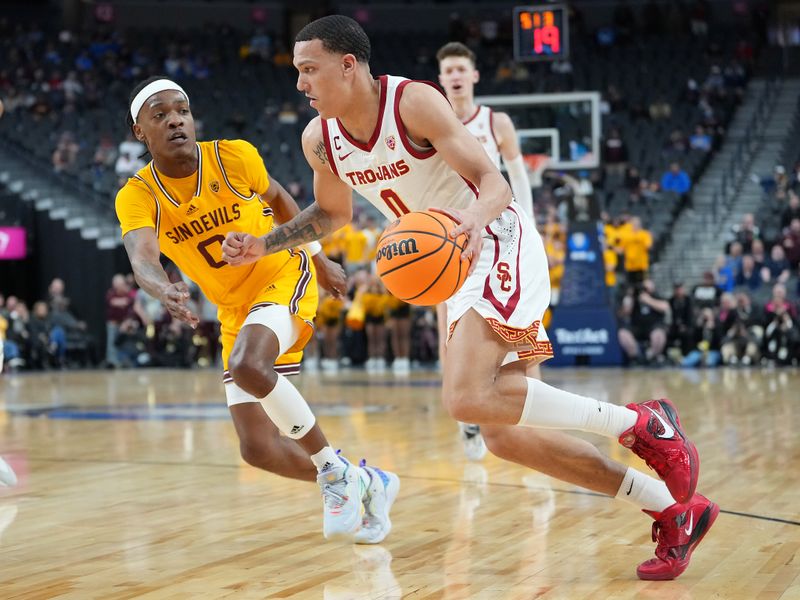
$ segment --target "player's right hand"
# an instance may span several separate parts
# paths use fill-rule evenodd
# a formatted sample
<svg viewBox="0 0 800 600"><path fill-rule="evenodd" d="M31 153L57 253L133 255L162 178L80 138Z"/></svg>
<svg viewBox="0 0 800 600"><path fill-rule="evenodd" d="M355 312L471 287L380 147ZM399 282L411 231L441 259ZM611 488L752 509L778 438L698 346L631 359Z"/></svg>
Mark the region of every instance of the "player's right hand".
<svg viewBox="0 0 800 600"><path fill-rule="evenodd" d="M165 288L160 298L162 303L173 318L182 322L189 324L192 328L196 328L199 323L198 317L191 312L188 307L188 303L190 296L188 287L186 283L181 281L172 284Z"/></svg>
<svg viewBox="0 0 800 600"><path fill-rule="evenodd" d="M266 251L264 240L259 237L243 232L229 232L225 240L222 245L222 256L223 260L232 266L237 266L254 262L266 255Z"/></svg>

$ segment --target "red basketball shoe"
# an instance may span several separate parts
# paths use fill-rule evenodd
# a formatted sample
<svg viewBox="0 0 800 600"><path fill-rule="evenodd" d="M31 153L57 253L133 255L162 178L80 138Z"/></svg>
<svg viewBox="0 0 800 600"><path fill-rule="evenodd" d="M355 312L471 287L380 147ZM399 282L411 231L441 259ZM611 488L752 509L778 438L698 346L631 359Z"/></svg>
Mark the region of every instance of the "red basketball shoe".
<svg viewBox="0 0 800 600"><path fill-rule="evenodd" d="M639 416L635 425L621 434L619 442L643 459L650 468L654 470L665 483L673 498L680 503L686 503L694 494L699 474L699 456L695 447L687 438L680 425L677 409L667 398L639 403L628 404L627 407L637 412Z"/></svg>
<svg viewBox="0 0 800 600"><path fill-rule="evenodd" d="M644 511L656 519L652 526L652 538L657 544L655 552L656 556L640 564L637 569L638 578L645 580L671 580L681 575L687 568L693 552L715 521L720 511L718 506L700 494L695 494L689 503L683 504L675 503L660 513Z"/></svg>

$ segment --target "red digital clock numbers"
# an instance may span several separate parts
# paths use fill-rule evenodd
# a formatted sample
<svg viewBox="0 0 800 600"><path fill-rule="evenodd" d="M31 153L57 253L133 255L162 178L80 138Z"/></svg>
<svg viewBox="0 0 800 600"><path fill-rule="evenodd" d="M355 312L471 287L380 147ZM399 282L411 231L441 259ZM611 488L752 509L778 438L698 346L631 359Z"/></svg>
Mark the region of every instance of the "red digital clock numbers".
<svg viewBox="0 0 800 600"><path fill-rule="evenodd" d="M532 60L551 60L565 58L568 53L568 20L566 10L563 6L549 6L543 7L516 7L515 12L514 41L515 59L519 61Z"/></svg>

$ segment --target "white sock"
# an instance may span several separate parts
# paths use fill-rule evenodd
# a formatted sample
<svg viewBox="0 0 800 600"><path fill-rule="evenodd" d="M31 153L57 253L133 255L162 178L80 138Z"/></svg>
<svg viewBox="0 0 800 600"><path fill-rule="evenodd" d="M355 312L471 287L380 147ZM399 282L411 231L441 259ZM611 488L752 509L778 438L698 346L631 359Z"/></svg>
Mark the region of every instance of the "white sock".
<svg viewBox="0 0 800 600"><path fill-rule="evenodd" d="M316 467L319 473L336 468L344 468L344 460L333 450L331 446L327 446L322 448L318 453L309 456ZM371 477L367 470L360 467L356 467L363 486L364 490L368 489L371 481Z"/></svg>
<svg viewBox="0 0 800 600"><path fill-rule="evenodd" d="M555 388L539 380L526 377L528 385L525 403L518 424L525 426L556 429L568 429L585 431L616 438L636 423L638 414L633 410Z"/></svg>
<svg viewBox="0 0 800 600"><path fill-rule="evenodd" d="M664 482L629 467L627 470L619 489L615 497L642 509L660 513L675 503Z"/></svg>
<svg viewBox="0 0 800 600"><path fill-rule="evenodd" d="M326 471L339 466L344 466L337 454L330 446L324 446L318 453L309 456L316 467L318 472Z"/></svg>

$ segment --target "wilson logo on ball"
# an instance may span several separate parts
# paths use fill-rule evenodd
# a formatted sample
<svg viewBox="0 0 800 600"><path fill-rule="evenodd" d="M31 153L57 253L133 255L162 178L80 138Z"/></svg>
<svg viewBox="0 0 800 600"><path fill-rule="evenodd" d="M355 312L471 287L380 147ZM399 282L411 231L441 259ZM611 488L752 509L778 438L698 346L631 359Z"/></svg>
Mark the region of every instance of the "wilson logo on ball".
<svg viewBox="0 0 800 600"><path fill-rule="evenodd" d="M385 258L386 260L390 261L397 256L402 256L419 253L417 247L416 240L412 238L408 238L400 241L387 244L379 249L376 260L380 261Z"/></svg>

